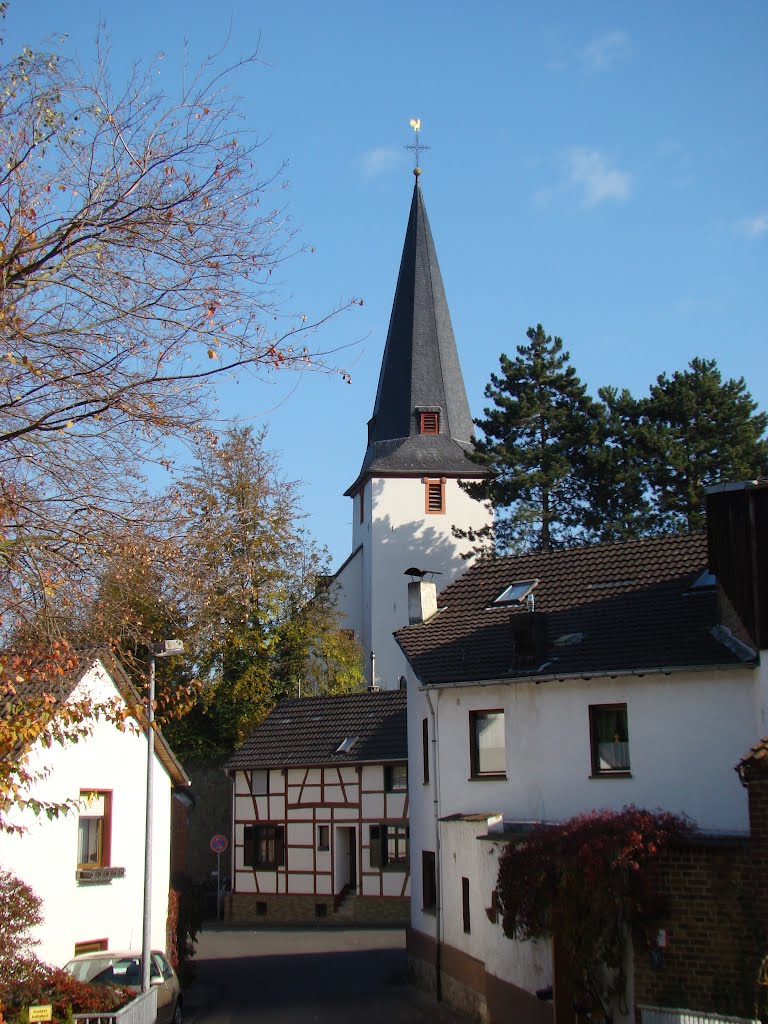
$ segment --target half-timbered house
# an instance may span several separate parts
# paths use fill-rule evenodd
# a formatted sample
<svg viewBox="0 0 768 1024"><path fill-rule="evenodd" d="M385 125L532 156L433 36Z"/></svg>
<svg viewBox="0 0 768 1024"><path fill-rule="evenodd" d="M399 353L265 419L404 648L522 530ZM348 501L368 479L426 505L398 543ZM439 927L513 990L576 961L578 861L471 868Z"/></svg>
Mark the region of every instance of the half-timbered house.
<svg viewBox="0 0 768 1024"><path fill-rule="evenodd" d="M409 841L407 771L406 693L396 690L286 700L280 703L225 765L233 781L232 880L228 916L234 921L297 923L324 918L325 923L376 922L407 922L409 913Z"/></svg>

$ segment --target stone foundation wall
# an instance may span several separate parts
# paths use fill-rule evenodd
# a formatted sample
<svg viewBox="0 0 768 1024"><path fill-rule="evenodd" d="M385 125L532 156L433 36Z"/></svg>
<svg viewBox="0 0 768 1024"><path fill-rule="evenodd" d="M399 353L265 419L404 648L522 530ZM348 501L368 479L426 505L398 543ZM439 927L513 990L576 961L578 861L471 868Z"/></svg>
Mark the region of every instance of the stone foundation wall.
<svg viewBox="0 0 768 1024"><path fill-rule="evenodd" d="M233 893L226 898L225 917L232 922L274 925L320 924L330 926L347 927L351 925L396 925L405 927L409 921L410 903L409 899L372 897L356 897L346 904L342 913L335 913L333 897L292 894L271 894Z"/></svg>

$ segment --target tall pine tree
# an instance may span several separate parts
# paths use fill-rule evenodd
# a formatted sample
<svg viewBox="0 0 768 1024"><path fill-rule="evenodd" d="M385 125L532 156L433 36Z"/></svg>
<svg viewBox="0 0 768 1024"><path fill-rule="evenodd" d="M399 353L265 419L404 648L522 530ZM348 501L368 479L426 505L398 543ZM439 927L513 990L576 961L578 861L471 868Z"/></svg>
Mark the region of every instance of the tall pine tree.
<svg viewBox="0 0 768 1024"><path fill-rule="evenodd" d="M754 478L768 474L768 442L765 437L768 415L756 412L757 404L747 390L744 378L723 380L715 359L693 358L687 370L674 372L670 378L663 372L651 388L649 397L641 402L641 415L634 436L644 452L649 493L657 528L663 532L690 531L704 528L704 490L708 485Z"/></svg>
<svg viewBox="0 0 768 1024"><path fill-rule="evenodd" d="M471 496L491 501L495 511L495 551L547 551L585 539L585 512L587 503L585 481L590 455L598 443L599 411L570 364L561 338L548 336L540 325L527 331L528 344L518 346L516 358L500 357L501 374L492 376L484 395L495 404L484 410L485 419L475 421L485 437L475 441L475 460L489 469L491 475L485 481L465 485Z"/></svg>

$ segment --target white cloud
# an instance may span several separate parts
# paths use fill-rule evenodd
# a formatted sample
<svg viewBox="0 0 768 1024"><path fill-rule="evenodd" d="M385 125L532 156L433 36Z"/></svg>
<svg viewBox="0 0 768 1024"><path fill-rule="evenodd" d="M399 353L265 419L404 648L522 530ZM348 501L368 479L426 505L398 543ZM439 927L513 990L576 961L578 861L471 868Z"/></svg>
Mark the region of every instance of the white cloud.
<svg viewBox="0 0 768 1024"><path fill-rule="evenodd" d="M574 147L567 153L569 179L571 184L581 190L583 204L591 208L606 200L626 201L630 193L631 179L629 174L609 165L604 155L596 150L591 150L584 147Z"/></svg>
<svg viewBox="0 0 768 1024"><path fill-rule="evenodd" d="M758 237L768 232L768 213L763 213L746 219L741 222L741 228L744 233L751 237Z"/></svg>
<svg viewBox="0 0 768 1024"><path fill-rule="evenodd" d="M362 164L364 172L368 177L372 177L387 173L402 164L402 155L397 149L380 147L370 150L362 156Z"/></svg>
<svg viewBox="0 0 768 1024"><path fill-rule="evenodd" d="M580 51L579 57L582 62L590 71L597 72L606 70L628 57L631 51L631 42L628 34L621 29L604 33L592 39L584 49Z"/></svg>

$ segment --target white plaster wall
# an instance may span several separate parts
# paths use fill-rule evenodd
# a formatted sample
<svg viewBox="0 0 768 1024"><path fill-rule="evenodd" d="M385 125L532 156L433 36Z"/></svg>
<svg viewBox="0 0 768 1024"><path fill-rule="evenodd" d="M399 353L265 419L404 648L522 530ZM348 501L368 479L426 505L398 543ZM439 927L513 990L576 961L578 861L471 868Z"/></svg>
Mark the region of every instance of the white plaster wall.
<svg viewBox="0 0 768 1024"><path fill-rule="evenodd" d="M381 688L398 689L400 676L407 673L405 658L392 637L393 632L408 623L407 578L403 573L410 566L440 572L434 579L440 592L467 568L471 561L461 559L461 551L466 549L468 543L452 537L452 526L477 529L491 521L490 514L486 507L463 492L455 479L446 480L446 514L425 514L424 485L421 478L376 478L371 483L370 513L372 520L369 542L365 548L370 564L370 581L366 579L370 595L370 637L376 656L377 683Z"/></svg>
<svg viewBox="0 0 768 1024"><path fill-rule="evenodd" d="M33 790L38 799L57 801L79 796L81 789L112 790L111 866L126 867L125 877L103 885L77 885L76 878L78 815L72 812L53 820L18 814L11 819L29 829L21 838L0 833L0 864L29 884L43 900L44 924L35 932L40 941L37 952L42 959L60 967L74 954L75 942L106 938L112 947L140 948L142 939L143 887L147 745L143 733L121 732L104 720L96 723L92 737L72 745L34 750L34 765L49 768L49 776ZM154 777L152 945L164 950L170 869L171 779L156 759ZM74 697L87 691L102 702L115 698L117 691L99 662L84 678Z"/></svg>
<svg viewBox="0 0 768 1024"><path fill-rule="evenodd" d="M334 580L332 591L340 615L342 628L353 630L357 638L363 643L364 624L363 581L363 552L360 548L338 573ZM353 544L353 551L359 545Z"/></svg>
<svg viewBox="0 0 768 1024"><path fill-rule="evenodd" d="M733 768L764 728L757 720L758 691L766 687L765 671L737 670L605 679L445 688L429 693L436 712L439 787L435 786L433 723L425 693L411 675L408 685L410 827L412 884L412 927L434 938L436 915L422 912L421 851L437 849L435 834L436 793L439 797L437 816L502 813L508 820L560 820L594 808L619 808L628 803L686 813L705 830L746 831L748 823L746 795ZM483 912L496 881L497 846L473 838L488 831L482 822L440 824L439 892L442 940L485 962L488 972L531 991L551 983L551 955L548 947L508 941L499 926L491 926ZM627 703L632 778L604 777L591 779L589 704ZM469 780L469 711L498 708L505 711L506 781ZM469 878L472 903L472 933L463 933L461 907L461 876ZM430 783L422 783L422 720L427 717L430 731Z"/></svg>
<svg viewBox="0 0 768 1024"><path fill-rule="evenodd" d="M619 808L628 803L686 813L705 830L747 831L748 823L746 795L733 768L755 736L754 707L755 672L748 670L617 678L453 688L440 694L440 744L453 753L442 761L442 813L492 809L518 820L559 820L596 807ZM631 770L631 778L605 776L591 779L589 709L590 704L627 703ZM507 775L506 781L470 780L468 712L483 709L503 708L505 715Z"/></svg>
<svg viewBox="0 0 768 1024"><path fill-rule="evenodd" d="M498 859L503 846L477 837L487 835L487 821L457 821L444 823L441 829L443 860L447 866L443 883L442 938L447 944L485 962L488 972L531 992L552 984L551 947L549 943L516 942L507 938L503 932L500 915L495 923L488 919L485 908L490 908L498 874ZM464 932L461 877L468 878L470 894L470 933Z"/></svg>

